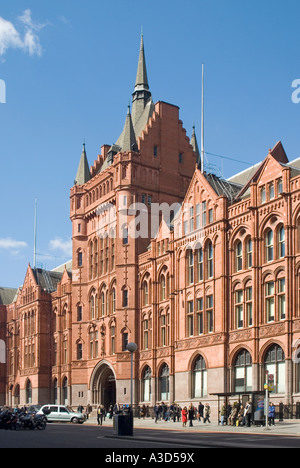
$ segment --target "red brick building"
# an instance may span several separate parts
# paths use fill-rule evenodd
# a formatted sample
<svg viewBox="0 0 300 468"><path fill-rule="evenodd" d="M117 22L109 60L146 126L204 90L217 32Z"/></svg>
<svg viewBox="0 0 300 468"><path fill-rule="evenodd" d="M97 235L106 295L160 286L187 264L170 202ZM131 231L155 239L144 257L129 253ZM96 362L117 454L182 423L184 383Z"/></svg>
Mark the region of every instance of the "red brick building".
<svg viewBox="0 0 300 468"><path fill-rule="evenodd" d="M134 404L153 405L157 401L185 403L203 401L216 403L215 393L244 393L263 390L266 369L274 376L273 400L291 403L300 400L300 378L297 351L300 337L299 292L300 253L299 234L300 160L289 162L281 143L277 144L262 163L227 180L201 170L195 132L189 140L179 117L179 107L159 101L154 105L149 87L142 39L132 106L128 111L123 131L115 144L102 146L101 153L90 169L84 146L75 183L70 192L70 217L72 222L73 260L63 268L49 272L28 267L24 285L16 291L0 290L0 342L6 343L6 359L0 359L0 404L67 403L73 405L130 403L130 356L126 348L128 342L137 342L138 350L134 356ZM181 203L181 210L172 209L170 219L156 210Z"/></svg>

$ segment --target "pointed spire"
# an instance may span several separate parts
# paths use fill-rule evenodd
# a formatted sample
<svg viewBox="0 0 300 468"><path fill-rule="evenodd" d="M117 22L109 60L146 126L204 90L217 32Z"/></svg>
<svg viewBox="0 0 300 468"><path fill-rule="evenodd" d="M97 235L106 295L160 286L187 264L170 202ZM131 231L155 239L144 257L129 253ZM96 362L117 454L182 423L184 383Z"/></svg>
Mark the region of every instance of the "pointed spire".
<svg viewBox="0 0 300 468"><path fill-rule="evenodd" d="M137 151L137 144L134 130L131 115L130 109L130 105L129 105L123 132L122 135L122 140L120 144L122 151Z"/></svg>
<svg viewBox="0 0 300 468"><path fill-rule="evenodd" d="M197 163L199 168L201 169L201 160L200 151L198 145L195 129L195 125L193 125L193 130L190 142L193 148L193 149L197 156Z"/></svg>
<svg viewBox="0 0 300 468"><path fill-rule="evenodd" d="M133 124L135 125L141 116L148 102L151 101L151 93L149 90L149 88L145 56L144 45L144 38L142 32L141 39L139 57L137 73L135 87L132 102L133 102L132 113Z"/></svg>
<svg viewBox="0 0 300 468"><path fill-rule="evenodd" d="M75 181L75 185L83 185L90 180L91 176L87 158L85 146L85 142L84 142L80 161Z"/></svg>
<svg viewBox="0 0 300 468"><path fill-rule="evenodd" d="M149 87L147 73L144 48L144 42L143 33L142 31L141 38L140 51L139 58L137 74L136 78L135 89L142 87L145 89L149 90Z"/></svg>

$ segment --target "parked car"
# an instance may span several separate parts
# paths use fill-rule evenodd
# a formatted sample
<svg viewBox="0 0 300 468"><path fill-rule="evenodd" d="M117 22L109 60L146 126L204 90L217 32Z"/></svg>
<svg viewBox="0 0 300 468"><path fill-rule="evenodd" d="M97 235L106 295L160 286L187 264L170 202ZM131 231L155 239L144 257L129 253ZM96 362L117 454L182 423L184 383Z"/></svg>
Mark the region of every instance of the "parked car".
<svg viewBox="0 0 300 468"><path fill-rule="evenodd" d="M70 407L61 405L43 405L37 414L44 414L44 409L48 414L46 419L50 422L69 422L75 424L83 424L86 420L85 416L81 413L73 411Z"/></svg>

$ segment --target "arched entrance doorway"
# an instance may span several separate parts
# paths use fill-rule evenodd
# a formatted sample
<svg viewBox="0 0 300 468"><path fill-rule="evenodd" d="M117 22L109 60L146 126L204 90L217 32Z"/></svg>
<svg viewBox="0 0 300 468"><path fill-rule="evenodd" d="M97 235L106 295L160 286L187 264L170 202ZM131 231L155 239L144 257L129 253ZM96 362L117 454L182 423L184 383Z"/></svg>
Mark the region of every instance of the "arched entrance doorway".
<svg viewBox="0 0 300 468"><path fill-rule="evenodd" d="M112 368L107 364L102 362L97 365L92 375L91 383L92 397L94 405L102 405L108 410L111 405L115 405L116 401L116 380L114 372Z"/></svg>

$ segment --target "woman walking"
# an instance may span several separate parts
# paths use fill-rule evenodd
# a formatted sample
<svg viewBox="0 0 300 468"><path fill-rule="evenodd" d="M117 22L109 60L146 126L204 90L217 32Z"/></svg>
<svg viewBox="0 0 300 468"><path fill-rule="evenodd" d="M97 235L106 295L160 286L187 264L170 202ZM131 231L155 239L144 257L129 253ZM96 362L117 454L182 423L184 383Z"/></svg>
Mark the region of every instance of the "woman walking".
<svg viewBox="0 0 300 468"><path fill-rule="evenodd" d="M188 414L187 407L185 406L182 411L182 426L185 427L186 427Z"/></svg>

